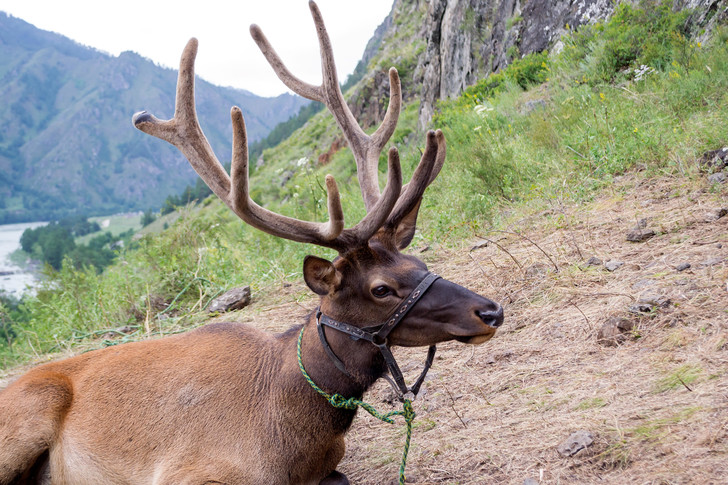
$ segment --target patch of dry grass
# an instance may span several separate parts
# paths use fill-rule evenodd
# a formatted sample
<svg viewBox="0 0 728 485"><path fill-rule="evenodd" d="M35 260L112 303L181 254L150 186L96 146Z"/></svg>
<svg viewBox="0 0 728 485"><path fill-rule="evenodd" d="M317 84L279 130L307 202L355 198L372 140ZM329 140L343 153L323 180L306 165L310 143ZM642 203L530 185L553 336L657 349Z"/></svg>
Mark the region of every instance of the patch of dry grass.
<svg viewBox="0 0 728 485"><path fill-rule="evenodd" d="M506 323L493 340L479 347L469 347L454 343L441 345L431 374L415 404L421 426L415 429L407 469L408 483L484 484L497 483L522 484L528 477L544 483L724 483L728 468L728 217L705 223L705 212L728 204L727 191L715 192L700 183L670 178L645 179L637 175L624 177L611 191L585 207L561 205L513 223L507 231L483 235L495 242L474 250L436 250L425 256L434 271L505 304ZM396 477L403 442L402 425L389 427L361 414L347 438L348 452L341 468L355 484L391 483ZM608 348L597 343L596 333L610 315L631 319L635 325L622 345ZM588 429L595 435L595 444L571 458L560 457L555 447L577 429ZM632 314L628 307L655 293L670 300L670 304L642 315ZM625 234L643 217L658 235L644 243L627 243ZM422 350L399 350L398 357L415 374L424 357ZM625 262L616 272L585 264L590 256ZM378 383L365 399L381 406L389 393L386 383ZM679 272L676 265L689 261L692 268Z"/></svg>

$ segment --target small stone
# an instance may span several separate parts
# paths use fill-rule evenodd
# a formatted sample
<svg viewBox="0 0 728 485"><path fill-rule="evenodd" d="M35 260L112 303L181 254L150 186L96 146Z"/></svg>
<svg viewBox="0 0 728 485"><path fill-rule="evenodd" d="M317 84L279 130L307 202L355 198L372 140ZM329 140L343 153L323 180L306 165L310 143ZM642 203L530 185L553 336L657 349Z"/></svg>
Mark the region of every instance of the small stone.
<svg viewBox="0 0 728 485"><path fill-rule="evenodd" d="M713 266L719 264L721 264L724 260L724 258L720 257L716 257L718 258L710 258L701 263L701 266L706 266L704 267Z"/></svg>
<svg viewBox="0 0 728 485"><path fill-rule="evenodd" d="M635 290L641 290L648 287L653 286L657 283L653 280L649 279L641 279L632 285L632 289Z"/></svg>
<svg viewBox="0 0 728 485"><path fill-rule="evenodd" d="M558 445L557 450L563 457L572 457L592 444L594 440L592 433L586 430L579 430L571 435L567 440Z"/></svg>
<svg viewBox="0 0 728 485"><path fill-rule="evenodd" d="M539 485L540 482L537 479L529 477L524 480L523 485Z"/></svg>
<svg viewBox="0 0 728 485"><path fill-rule="evenodd" d="M705 213L703 220L706 222L714 222L727 215L728 213L728 208L724 207L712 210Z"/></svg>
<svg viewBox="0 0 728 485"><path fill-rule="evenodd" d="M586 261L587 266L601 266L603 263L600 259L594 256L592 256Z"/></svg>
<svg viewBox="0 0 728 485"><path fill-rule="evenodd" d="M631 242L640 242L645 241L655 236L655 231L648 229L636 228L627 233L626 239Z"/></svg>
<svg viewBox="0 0 728 485"><path fill-rule="evenodd" d="M656 307L660 307L664 308L670 305L671 301L668 297L660 293L652 292L645 292L638 300L638 304L646 304L651 305Z"/></svg>
<svg viewBox="0 0 728 485"><path fill-rule="evenodd" d="M544 264L540 263L536 263L529 266L524 269L524 275L530 278L541 277L550 272L550 267Z"/></svg>
<svg viewBox="0 0 728 485"><path fill-rule="evenodd" d="M676 270L680 272L687 270L687 269L691 268L691 264L687 262L684 262L677 265Z"/></svg>
<svg viewBox="0 0 728 485"><path fill-rule="evenodd" d="M597 343L607 346L617 346L626 340L628 336L627 334L633 329L634 325L632 321L619 317L611 317L602 326L598 332L597 337Z"/></svg>
<svg viewBox="0 0 728 485"><path fill-rule="evenodd" d="M704 153L699 161L702 171L718 171L728 166L728 147L722 147L724 148L709 151Z"/></svg>
<svg viewBox="0 0 728 485"><path fill-rule="evenodd" d="M248 305L251 299L251 295L250 286L245 286L232 289L215 299L208 308L208 312L226 312L240 309Z"/></svg>
<svg viewBox="0 0 728 485"><path fill-rule="evenodd" d="M625 264L621 261L611 260L607 262L606 261L605 266L608 271L613 272Z"/></svg>
<svg viewBox="0 0 728 485"><path fill-rule="evenodd" d="M708 176L708 181L712 184L721 184L725 182L727 177L725 173L723 172L718 172Z"/></svg>
<svg viewBox="0 0 728 485"><path fill-rule="evenodd" d="M653 313L656 309L656 305L648 303L636 303L638 304L628 306L628 311L633 314L642 315L649 314Z"/></svg>

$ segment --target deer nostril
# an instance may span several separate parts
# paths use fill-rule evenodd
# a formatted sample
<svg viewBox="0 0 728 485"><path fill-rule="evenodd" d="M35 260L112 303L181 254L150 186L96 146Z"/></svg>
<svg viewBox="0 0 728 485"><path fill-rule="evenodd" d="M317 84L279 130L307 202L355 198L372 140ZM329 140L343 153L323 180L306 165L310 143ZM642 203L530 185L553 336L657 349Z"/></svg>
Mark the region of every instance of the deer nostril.
<svg viewBox="0 0 728 485"><path fill-rule="evenodd" d="M482 322L489 326L496 328L502 325L504 320L504 316L502 307L498 304L495 310L476 310L475 313Z"/></svg>

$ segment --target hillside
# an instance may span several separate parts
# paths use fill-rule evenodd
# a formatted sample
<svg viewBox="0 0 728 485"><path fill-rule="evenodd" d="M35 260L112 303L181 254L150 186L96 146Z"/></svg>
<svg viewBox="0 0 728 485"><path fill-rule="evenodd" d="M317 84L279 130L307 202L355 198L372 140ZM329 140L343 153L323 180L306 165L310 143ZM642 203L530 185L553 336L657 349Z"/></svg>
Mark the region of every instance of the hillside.
<svg viewBox="0 0 728 485"><path fill-rule="evenodd" d="M129 51L114 57L77 44L60 35L40 30L23 21L0 12L0 124L4 127L0 132L0 222L53 219L68 214L102 214L159 207L168 195L178 193L197 178L186 162L173 147L154 142L133 128L130 121L133 113L144 109L170 117L173 113L176 71L163 68ZM232 105L239 105L244 111L251 139L255 140L264 136L276 125L292 116L306 101L288 94L273 98L262 98L245 91L218 87L199 79L197 89L199 116L212 145L218 153L230 153L230 120L226 114Z"/></svg>
<svg viewBox="0 0 728 485"><path fill-rule="evenodd" d="M438 346L438 356L414 405L417 417L407 464L407 484L525 485L571 483L616 485L653 483L720 484L728 472L728 216L717 217L728 210L728 186L717 187L704 176L688 177L681 175L646 177L640 172L622 176L589 203L556 202L549 208L519 211L497 230L483 230L478 237L453 241L442 234L427 252L414 252L428 263L430 270L504 304L507 321L491 341L476 347L451 342ZM356 485L395 483L404 441L404 422L388 425L361 411L347 437L347 455L340 468ZM214 320L238 320L273 332L284 331L315 309L317 301L301 282L274 285L249 308ZM418 376L426 349L397 349L396 356L410 383ZM383 411L399 409L388 384L381 380L363 399ZM589 431L593 443L572 456L564 456L556 449L578 430ZM626 237L642 219L657 235L642 242L629 242ZM613 271L610 262L623 263Z"/></svg>

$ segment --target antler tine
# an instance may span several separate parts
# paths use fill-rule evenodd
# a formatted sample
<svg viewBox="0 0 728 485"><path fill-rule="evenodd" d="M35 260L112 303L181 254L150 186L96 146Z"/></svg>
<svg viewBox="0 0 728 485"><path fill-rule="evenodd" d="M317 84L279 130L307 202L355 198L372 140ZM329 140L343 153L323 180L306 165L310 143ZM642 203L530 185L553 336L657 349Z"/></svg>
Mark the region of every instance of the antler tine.
<svg viewBox="0 0 728 485"><path fill-rule="evenodd" d="M361 128L347 105L339 86L331 43L320 12L315 2L310 1L309 5L316 28L320 46L323 81L321 86L314 86L298 79L287 69L258 26L251 25L251 34L266 58L282 82L296 93L309 99L323 102L331 112L349 144L357 164L357 174L366 210L372 211L380 197L378 178L378 168L379 154L395 130L401 107L401 89L398 75L395 69L390 69L390 102L383 122L372 136L367 135Z"/></svg>
<svg viewBox="0 0 728 485"><path fill-rule="evenodd" d="M379 152L391 137L396 127L401 109L402 98L401 91L401 84L397 69L392 66L389 71L390 85L390 100L383 120L380 126L371 136L373 144L378 147Z"/></svg>
<svg viewBox="0 0 728 485"><path fill-rule="evenodd" d="M324 103L325 101L321 87L312 85L301 80L291 73L282 61L269 42L259 26L253 23L250 27L250 33L254 40L280 80L290 89L294 92L308 99Z"/></svg>
<svg viewBox="0 0 728 485"><path fill-rule="evenodd" d="M441 130L434 131L430 130L427 134L426 139L426 147L419 163L415 170L409 183L402 188L402 194L387 221L387 225L391 227L396 227L402 219L414 209L420 201L426 189L434 180L443 166L446 154L446 148L445 137Z"/></svg>
<svg viewBox="0 0 728 485"><path fill-rule="evenodd" d="M306 242L331 247L338 247L333 242L341 233L344 227L344 217L338 188L333 176L327 174L326 181L328 196L328 207L330 219L328 223L319 223L303 221L277 214L260 206L249 197L248 170L249 160L247 146L247 135L241 110L236 106L230 111L233 125L233 152L231 170L232 181L230 198L232 210L248 224L272 235L300 242Z"/></svg>
<svg viewBox="0 0 728 485"><path fill-rule="evenodd" d="M144 111L135 114L132 121L135 127L144 132L168 142L178 148L188 160L195 170L217 196L230 205L227 198L230 191L230 179L216 157L198 123L195 106L194 87L194 65L198 44L197 39L193 38L186 45L181 58L178 77L174 117L170 120L160 120L148 112Z"/></svg>
<svg viewBox="0 0 728 485"><path fill-rule="evenodd" d="M349 245L368 241L384 224L398 201L400 197L402 186L402 174L399 156L397 148L393 147L389 149L388 158L388 179L387 184L380 198L363 219L354 227L343 232L342 237L346 242ZM354 241L348 241L349 237Z"/></svg>
<svg viewBox="0 0 728 485"><path fill-rule="evenodd" d="M340 246L335 241L344 229L344 220L338 188L333 177L327 175L328 205L330 219L328 223L306 222L280 215L261 207L250 198L248 187L248 162L247 137L242 111L237 107L233 107L231 113L233 132L232 181L217 159L200 127L196 113L194 93L194 63L197 51L197 40L193 38L188 43L181 57L174 116L171 120L163 121L146 112L134 114L133 123L138 129L168 142L177 147L188 160L196 171L217 196L241 218L250 225L270 234L287 239L335 248Z"/></svg>

